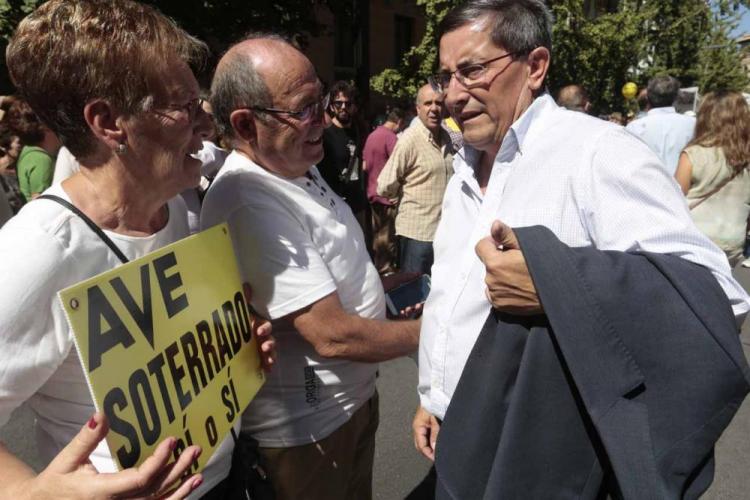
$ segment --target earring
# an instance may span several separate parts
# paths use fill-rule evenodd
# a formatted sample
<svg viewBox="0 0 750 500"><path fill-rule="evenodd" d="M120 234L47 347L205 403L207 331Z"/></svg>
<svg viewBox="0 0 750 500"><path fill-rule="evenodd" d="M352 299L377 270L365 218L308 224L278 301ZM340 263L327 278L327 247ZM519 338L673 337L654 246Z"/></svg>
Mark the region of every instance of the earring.
<svg viewBox="0 0 750 500"><path fill-rule="evenodd" d="M120 155L124 154L127 150L127 145L124 143L119 143L116 149L116 153Z"/></svg>

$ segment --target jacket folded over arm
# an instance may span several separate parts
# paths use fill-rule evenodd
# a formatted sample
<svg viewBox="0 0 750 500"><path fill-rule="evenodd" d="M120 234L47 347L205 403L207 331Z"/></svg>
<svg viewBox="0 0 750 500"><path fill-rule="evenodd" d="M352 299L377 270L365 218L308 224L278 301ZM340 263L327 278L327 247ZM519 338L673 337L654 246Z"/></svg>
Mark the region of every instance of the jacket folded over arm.
<svg viewBox="0 0 750 500"><path fill-rule="evenodd" d="M521 317L493 311L488 318L468 360L445 417L436 448L437 498L466 499L592 499L604 496L631 499L698 498L713 481L713 446L737 411L749 389L750 372L742 350L733 313L726 296L709 271L676 256L642 253L635 254L565 246L545 227L528 227L515 230L546 315Z"/></svg>

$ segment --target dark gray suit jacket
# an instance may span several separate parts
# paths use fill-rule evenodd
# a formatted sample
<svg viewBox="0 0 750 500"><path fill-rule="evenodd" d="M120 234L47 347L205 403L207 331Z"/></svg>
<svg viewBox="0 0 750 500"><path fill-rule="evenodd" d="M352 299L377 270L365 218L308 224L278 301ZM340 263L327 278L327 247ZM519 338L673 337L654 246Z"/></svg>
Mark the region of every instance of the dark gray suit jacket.
<svg viewBox="0 0 750 500"><path fill-rule="evenodd" d="M650 254L630 254L564 246L546 227L515 229L546 315L524 318L496 312L491 313L473 349L446 414L436 447L437 498L466 499L593 499L608 495L630 499L697 498L713 480L713 446L748 393L750 376L729 302L710 271L674 256Z"/></svg>

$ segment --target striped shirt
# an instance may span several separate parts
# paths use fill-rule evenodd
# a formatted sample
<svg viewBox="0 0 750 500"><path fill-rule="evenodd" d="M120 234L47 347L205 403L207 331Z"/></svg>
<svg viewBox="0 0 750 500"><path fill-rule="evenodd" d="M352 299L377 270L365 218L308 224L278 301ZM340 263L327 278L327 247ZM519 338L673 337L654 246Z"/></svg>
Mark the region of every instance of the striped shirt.
<svg viewBox="0 0 750 500"><path fill-rule="evenodd" d="M419 119L404 132L398 142L391 156L379 176L377 190L379 195L392 199L399 198L399 204L395 223L396 234L420 241L432 241L441 215L441 207L444 193L448 182L453 172L452 164L453 160L451 140L446 131L440 129L439 144L435 142L431 133Z"/></svg>

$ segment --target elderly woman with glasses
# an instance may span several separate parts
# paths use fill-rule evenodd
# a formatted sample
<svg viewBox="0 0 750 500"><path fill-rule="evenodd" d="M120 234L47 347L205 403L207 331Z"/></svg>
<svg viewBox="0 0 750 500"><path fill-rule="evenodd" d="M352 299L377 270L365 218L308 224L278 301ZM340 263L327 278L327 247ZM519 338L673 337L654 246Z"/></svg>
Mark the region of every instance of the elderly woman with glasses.
<svg viewBox="0 0 750 500"><path fill-rule="evenodd" d="M127 0L49 0L21 22L7 49L7 66L18 91L48 127L56 133L81 164L80 172L44 192L47 197L28 204L0 232L0 367L0 426L8 421L13 410L26 401L35 414L39 453L51 463L38 475L0 444L1 498L70 498L217 497L230 468L232 443L225 439L201 474L184 477L201 449L190 446L171 464L176 438L166 438L140 467L117 472L110 452L103 440L108 428L106 419L95 410L63 310L55 296L59 290L118 266L123 259L134 259L189 235L185 205L176 194L199 183L201 162L193 158L213 125L200 106L199 88L190 66L205 58L205 45L186 33L153 8ZM267 336L262 348L268 355L273 343ZM259 333L268 335L268 327L264 325Z"/></svg>

